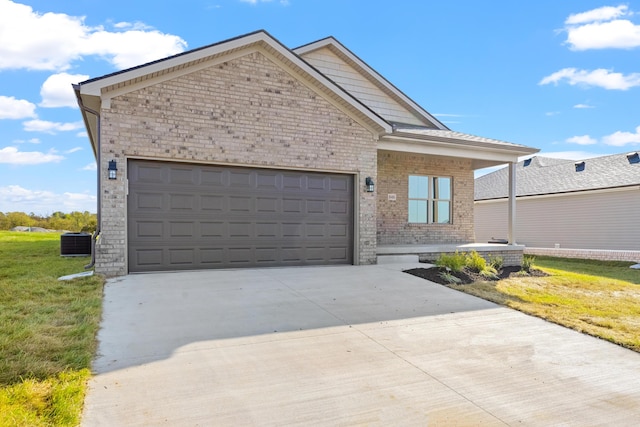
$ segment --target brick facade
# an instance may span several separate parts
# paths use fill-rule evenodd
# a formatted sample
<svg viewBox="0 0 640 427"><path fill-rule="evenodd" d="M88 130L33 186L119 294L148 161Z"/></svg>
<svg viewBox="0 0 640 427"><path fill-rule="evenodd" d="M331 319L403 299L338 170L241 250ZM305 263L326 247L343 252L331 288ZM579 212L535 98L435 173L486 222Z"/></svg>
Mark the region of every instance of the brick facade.
<svg viewBox="0 0 640 427"><path fill-rule="evenodd" d="M126 221L126 170L128 157L163 160L341 172L355 174L358 180L356 201L357 261L363 264L376 263L376 193L364 193L364 181L367 176L377 179L376 148L373 134L257 50L239 58L112 98L110 108L101 111L101 136L102 170L106 171L109 160L116 159L118 163L118 180L103 180L101 192L102 202L102 236L98 243L96 271L109 276L127 274L126 247L127 240ZM469 202L473 200L471 187Z"/></svg>
<svg viewBox="0 0 640 427"><path fill-rule="evenodd" d="M473 208L474 178L470 159L452 158L380 150L378 154L378 178L376 189L378 196L377 241L378 245L413 244L469 243L474 241ZM408 224L408 175L452 176L453 198L452 224ZM395 201L389 199L388 194L395 194Z"/></svg>

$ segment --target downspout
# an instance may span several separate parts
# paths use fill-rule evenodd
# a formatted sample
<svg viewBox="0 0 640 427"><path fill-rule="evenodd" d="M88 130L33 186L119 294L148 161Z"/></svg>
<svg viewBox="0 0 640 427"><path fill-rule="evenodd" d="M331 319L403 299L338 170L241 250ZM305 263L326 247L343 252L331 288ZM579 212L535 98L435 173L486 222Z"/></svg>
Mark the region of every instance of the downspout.
<svg viewBox="0 0 640 427"><path fill-rule="evenodd" d="M100 194L101 186L101 155L100 138L101 118L98 112L84 105L80 96L79 97L80 85L75 83L73 87L76 92L79 106L82 111L92 114L96 116L96 131L97 135L96 142L96 148L97 178L97 220L96 229L92 235L91 244L91 262L83 267L86 269L90 269L94 267L96 259L96 243L101 233L101 192Z"/></svg>

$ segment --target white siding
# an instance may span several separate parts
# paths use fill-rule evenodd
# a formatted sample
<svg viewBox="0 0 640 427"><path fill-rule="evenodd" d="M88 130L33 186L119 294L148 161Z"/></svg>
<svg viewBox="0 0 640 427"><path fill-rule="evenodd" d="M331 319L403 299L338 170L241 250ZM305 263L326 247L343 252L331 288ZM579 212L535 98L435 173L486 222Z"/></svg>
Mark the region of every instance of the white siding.
<svg viewBox="0 0 640 427"><path fill-rule="evenodd" d="M556 243L562 248L623 250L640 250L640 192L636 187L632 189L602 192L594 192L535 198L518 198L516 205L516 227L515 238L517 243L532 247L544 247L553 248ZM507 200L496 201L475 203L475 230L477 242L485 242L493 238L507 238Z"/></svg>
<svg viewBox="0 0 640 427"><path fill-rule="evenodd" d="M390 96L385 93L346 62L335 54L328 48L322 48L302 55L304 59L355 97L374 111L387 120L414 125L425 125L426 123L413 114Z"/></svg>

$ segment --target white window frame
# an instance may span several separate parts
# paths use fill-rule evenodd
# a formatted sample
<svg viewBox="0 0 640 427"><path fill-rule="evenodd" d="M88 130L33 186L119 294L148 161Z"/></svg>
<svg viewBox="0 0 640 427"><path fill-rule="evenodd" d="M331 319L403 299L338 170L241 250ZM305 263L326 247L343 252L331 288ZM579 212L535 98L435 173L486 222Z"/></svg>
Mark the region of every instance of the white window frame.
<svg viewBox="0 0 640 427"><path fill-rule="evenodd" d="M413 175L408 175L408 224L452 224L452 212L453 178L449 176ZM446 179L449 181L448 190L448 198L438 197L436 187L439 179ZM447 222L436 222L440 204L447 202L448 206ZM424 186L425 179L427 184L426 193Z"/></svg>

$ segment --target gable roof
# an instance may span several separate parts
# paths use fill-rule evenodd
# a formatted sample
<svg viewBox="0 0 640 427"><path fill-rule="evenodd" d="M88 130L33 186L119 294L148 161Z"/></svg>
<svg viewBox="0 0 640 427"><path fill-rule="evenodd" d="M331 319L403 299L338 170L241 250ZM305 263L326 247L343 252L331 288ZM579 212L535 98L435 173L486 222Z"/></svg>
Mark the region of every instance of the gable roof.
<svg viewBox="0 0 640 427"><path fill-rule="evenodd" d="M258 51L299 80L372 133L378 141L378 149L385 149L442 156L460 157L472 160L472 167L476 169L516 161L519 156L536 153L538 149L452 131L407 96L331 36L293 50L289 49L264 30L254 32L100 77L90 79L73 86L95 155L99 141L99 113L104 108L109 108L112 98ZM378 106L376 100L368 98L349 87L347 82L336 81L339 75L326 75L327 70L318 68L308 60L318 49L329 49L355 72L355 78L365 80L416 119L418 124L394 123L393 115Z"/></svg>
<svg viewBox="0 0 640 427"><path fill-rule="evenodd" d="M96 111L103 107L109 108L110 98L165 80L209 66L213 64L245 55L253 50L259 50L273 60L307 83L314 90L374 133L380 135L391 132L391 125L371 109L282 44L263 29L255 32L192 50L142 65L84 81L73 86L95 151L97 140L97 118L83 107Z"/></svg>
<svg viewBox="0 0 640 427"><path fill-rule="evenodd" d="M344 68L349 67L358 75L362 77L379 91L381 96L387 96L414 117L416 121L411 124L419 124L431 128L449 130L446 126L415 102L336 39L332 36L293 49L294 52L318 68L324 73L343 86L350 85L353 76L346 73ZM362 93L358 94L351 90L359 99L388 120L392 119L379 103ZM341 64L325 64L322 58L313 58L315 53L326 49L345 63Z"/></svg>
<svg viewBox="0 0 640 427"><path fill-rule="evenodd" d="M564 160L537 156L520 162L516 166L516 196L527 196L556 194L616 188L640 185L640 163L633 163L638 153L612 155L588 159L581 161ZM475 200L486 200L504 198L508 198L508 168L504 168L475 179Z"/></svg>

